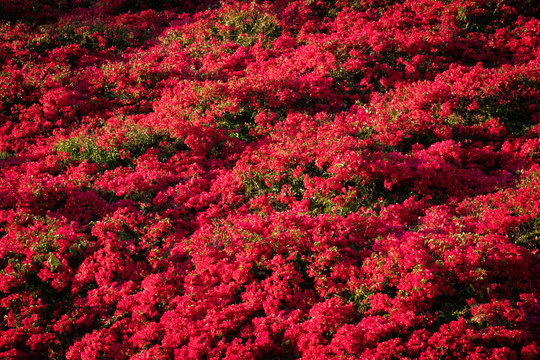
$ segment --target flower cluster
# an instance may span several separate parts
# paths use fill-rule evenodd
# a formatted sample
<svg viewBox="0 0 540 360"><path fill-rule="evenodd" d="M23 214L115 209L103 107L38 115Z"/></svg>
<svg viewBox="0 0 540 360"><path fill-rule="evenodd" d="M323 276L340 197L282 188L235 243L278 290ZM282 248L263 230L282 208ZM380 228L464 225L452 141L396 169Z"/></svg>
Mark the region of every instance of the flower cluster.
<svg viewBox="0 0 540 360"><path fill-rule="evenodd" d="M485 358L534 359L540 356L540 29L539 9L533 0L349 0L203 1L113 0L43 1L26 0L0 2L0 358L19 359L296 359Z"/></svg>

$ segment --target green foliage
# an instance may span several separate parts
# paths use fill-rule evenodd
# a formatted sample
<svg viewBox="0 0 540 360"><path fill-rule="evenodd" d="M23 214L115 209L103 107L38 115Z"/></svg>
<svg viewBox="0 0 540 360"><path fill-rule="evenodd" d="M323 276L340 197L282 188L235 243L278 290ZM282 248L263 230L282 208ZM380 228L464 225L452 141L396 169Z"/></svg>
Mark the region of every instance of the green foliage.
<svg viewBox="0 0 540 360"><path fill-rule="evenodd" d="M438 312L437 315L436 321L433 326L435 328L439 328L442 324L446 324L452 321L455 321L462 317L470 317L470 307L466 301L475 295L470 293L468 288L459 293L452 295L445 294L437 297L432 309Z"/></svg>
<svg viewBox="0 0 540 360"><path fill-rule="evenodd" d="M353 291L348 289L343 292L342 297L345 303L353 303L358 312L361 314L369 310L371 306L369 300L370 296L376 294L376 291L367 286L362 286L357 288Z"/></svg>
<svg viewBox="0 0 540 360"><path fill-rule="evenodd" d="M221 39L233 41L240 45L248 47L254 45L258 40L261 35L263 39L263 43L267 43L272 40L280 36L282 30L276 17L266 12L259 6L255 3L251 3L248 9L242 8L232 8L227 11L222 12L218 24L210 29L210 35Z"/></svg>
<svg viewBox="0 0 540 360"><path fill-rule="evenodd" d="M12 152L8 151L0 151L0 161L2 160L6 160L12 157L16 156L16 154Z"/></svg>
<svg viewBox="0 0 540 360"><path fill-rule="evenodd" d="M131 45L135 36L125 26L113 24L115 25L108 24L100 20L70 20L58 26L48 24L40 26L38 31L41 35L35 38L27 45L30 50L35 51L39 53L44 51L51 50L58 47L76 44L91 51L96 51L105 47L115 46L119 52Z"/></svg>
<svg viewBox="0 0 540 360"><path fill-rule="evenodd" d="M529 128L532 124L531 119L531 114L528 109L529 105L534 104L534 99L521 99L517 98L512 100L505 101L501 101L499 97L487 97L478 99L478 103L479 109L475 111L471 111L467 110L465 105L460 106L451 117L444 121L450 125L460 123L464 125L480 125L490 119L497 118L504 124L509 134L516 136L520 136L525 135Z"/></svg>
<svg viewBox="0 0 540 360"><path fill-rule="evenodd" d="M249 47L258 42L261 36L262 45L266 47L270 45L272 41L281 35L282 29L276 16L268 12L260 5L253 2L245 7L233 6L223 9L220 12L217 18L213 19L204 31L206 36L204 41L195 41L201 37L199 33L190 31L186 32L185 29L172 29L159 39L163 46L169 46L176 43L184 48L191 45L190 51L190 55L196 58L200 58L216 50L212 38L225 42L232 41L239 45Z"/></svg>
<svg viewBox="0 0 540 360"><path fill-rule="evenodd" d="M254 122L255 112L247 107L241 107L238 111L232 112L227 112L216 120L216 126L229 131L229 137L248 142L255 140L257 137L252 136L250 132L255 127Z"/></svg>
<svg viewBox="0 0 540 360"><path fill-rule="evenodd" d="M520 225L510 236L511 239L516 245L524 247L531 250L538 250L540 247L540 218L535 218Z"/></svg>
<svg viewBox="0 0 540 360"><path fill-rule="evenodd" d="M58 232L60 225L59 221L53 218L33 216L30 220L36 224L42 225L32 231L25 233L21 233L17 235L17 240L19 244L29 249L33 254L31 258L32 262L24 261L23 254L16 252L10 252L4 257L0 263L2 265L9 262L19 274L27 274L30 269L36 270L30 265L46 262L49 266L50 270L53 272L63 264L55 254L61 250L59 241L64 235ZM80 237L78 242L71 244L68 250L70 254L76 257L82 254L88 248L89 244L85 237Z"/></svg>
<svg viewBox="0 0 540 360"><path fill-rule="evenodd" d="M281 202L278 197L286 189L288 194L297 200L306 199L310 200L309 211L312 215L327 214L336 214L342 216L356 212L362 207L377 209L382 205L402 201L413 195L408 191L391 191L385 188L381 179L364 180L359 176L353 176L349 179L342 181L342 188L347 190L331 190L326 193L319 191L307 197L304 181L304 174L308 174L311 181L327 180L334 176L324 168L317 167L314 163L305 165L303 175L294 178L292 168L283 173L277 173L273 172L242 174L247 197L251 198L264 195L269 195L270 203L276 211L284 211L288 209L288 205Z"/></svg>
<svg viewBox="0 0 540 360"><path fill-rule="evenodd" d="M82 135L59 141L54 147L54 151L68 153L72 160L81 161L86 160L90 162L104 165L109 168L113 168L122 165L129 164L130 158L137 157L145 153L147 149L158 146L163 136L152 132L148 129L132 126L126 129L123 140L119 142L109 140L109 142L105 145L98 143L98 137L94 135Z"/></svg>
<svg viewBox="0 0 540 360"><path fill-rule="evenodd" d="M467 1L461 0L455 8L455 25L466 32L471 32L492 33L497 29L510 25L517 17L519 13L522 16L532 15L535 10L533 6L534 0L525 0L503 1L497 0L475 1ZM516 9L516 14L508 9L512 7Z"/></svg>
<svg viewBox="0 0 540 360"><path fill-rule="evenodd" d="M461 97L458 105L449 116L443 119L444 124L454 127L458 125L470 126L475 125L481 125L487 121L496 118L504 125L509 133L514 136L521 136L526 134L532 123L532 113L530 109L535 107L537 100L534 94L540 90L540 77L528 74L518 74L510 80L505 80L498 84L499 88L492 89L488 87L474 89L479 93L475 96L467 97ZM440 106L433 106L434 116L440 116L436 113L440 110ZM476 109L472 110L468 108L472 101L476 102Z"/></svg>

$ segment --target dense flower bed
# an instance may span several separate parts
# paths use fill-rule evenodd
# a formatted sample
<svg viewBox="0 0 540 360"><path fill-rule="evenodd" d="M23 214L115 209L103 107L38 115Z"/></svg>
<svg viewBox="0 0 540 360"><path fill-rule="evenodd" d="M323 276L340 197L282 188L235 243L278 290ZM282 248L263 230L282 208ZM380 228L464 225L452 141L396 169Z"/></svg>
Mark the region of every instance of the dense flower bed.
<svg viewBox="0 0 540 360"><path fill-rule="evenodd" d="M468 358L535 359L540 357L540 20L540 9L535 0L361 0L227 1L89 0L67 1L4 0L0 8L0 359L315 359Z"/></svg>

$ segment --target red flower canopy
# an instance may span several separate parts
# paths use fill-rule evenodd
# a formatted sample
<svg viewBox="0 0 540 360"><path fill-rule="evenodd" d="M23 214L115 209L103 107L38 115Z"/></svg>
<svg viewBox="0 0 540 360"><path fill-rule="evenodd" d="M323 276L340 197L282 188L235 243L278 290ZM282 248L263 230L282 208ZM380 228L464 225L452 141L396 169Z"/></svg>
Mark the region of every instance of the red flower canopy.
<svg viewBox="0 0 540 360"><path fill-rule="evenodd" d="M0 1L0 359L365 359L535 359L540 357L540 265L538 257L540 226L540 15L534 0L183 1L103 0Z"/></svg>

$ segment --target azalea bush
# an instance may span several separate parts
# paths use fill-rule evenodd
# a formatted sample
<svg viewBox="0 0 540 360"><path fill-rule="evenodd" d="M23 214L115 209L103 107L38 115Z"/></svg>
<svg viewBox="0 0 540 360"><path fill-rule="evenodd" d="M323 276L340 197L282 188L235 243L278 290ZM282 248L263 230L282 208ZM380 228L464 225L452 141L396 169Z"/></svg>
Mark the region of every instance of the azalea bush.
<svg viewBox="0 0 540 360"><path fill-rule="evenodd" d="M1 1L0 7L0 359L478 359L537 359L540 355L540 17L537 2L512 0L168 1L111 0L45 1Z"/></svg>

